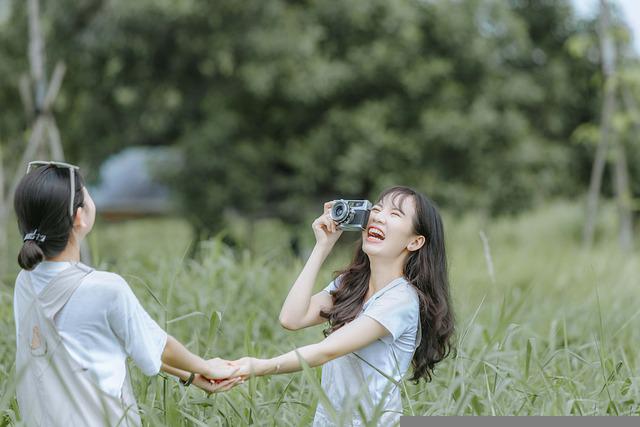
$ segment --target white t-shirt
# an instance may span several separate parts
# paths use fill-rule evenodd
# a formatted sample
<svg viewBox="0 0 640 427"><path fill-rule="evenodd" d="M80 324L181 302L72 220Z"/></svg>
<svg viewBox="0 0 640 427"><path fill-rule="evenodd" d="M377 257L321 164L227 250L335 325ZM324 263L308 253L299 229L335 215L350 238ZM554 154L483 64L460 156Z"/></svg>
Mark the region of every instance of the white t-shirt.
<svg viewBox="0 0 640 427"><path fill-rule="evenodd" d="M398 424L402 413L402 404L399 388L379 371L399 382L407 371L419 342L420 320L418 295L413 286L401 277L392 281L366 301L358 317L364 315L374 319L386 328L390 334L357 351L335 359L323 365L322 372L322 387L328 399L345 424L350 425L365 425L357 410L360 404L370 420L377 406L383 412L378 425L390 426ZM315 416L314 426L336 425L320 400ZM333 281L324 291L331 292L339 286Z"/></svg>
<svg viewBox="0 0 640 427"><path fill-rule="evenodd" d="M159 372L161 365L161 356L166 344L167 335L147 313L140 304L125 280L117 274L97 270L87 275L66 304L55 317L55 322L66 349L74 360L90 372L96 383L103 391L114 396L120 396L126 373L126 359L130 356L145 375L154 375ZM40 263L32 272L21 271L16 280L14 295L14 317L17 329L20 321L20 314L25 312L28 300L25 288L28 284L25 276L29 274L36 294L42 292L53 278L70 266L68 262L45 262Z"/></svg>

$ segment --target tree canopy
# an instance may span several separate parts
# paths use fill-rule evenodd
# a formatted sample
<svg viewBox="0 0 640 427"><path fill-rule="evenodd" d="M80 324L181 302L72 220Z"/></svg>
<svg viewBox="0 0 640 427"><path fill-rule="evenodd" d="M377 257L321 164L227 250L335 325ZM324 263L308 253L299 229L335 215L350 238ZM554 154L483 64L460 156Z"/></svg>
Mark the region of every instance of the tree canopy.
<svg viewBox="0 0 640 427"><path fill-rule="evenodd" d="M56 110L67 154L94 168L107 156L129 145L175 145L183 161L165 172L193 225L200 231L216 231L226 208L252 216L279 215L298 221L307 205L332 197L372 197L385 186L400 183L417 187L441 204L457 209L479 208L493 214L518 211L545 197L574 194L586 188L591 156L587 146L573 143L572 136L581 125L597 121L599 98L597 59L571 53L571 41L578 35L593 32L592 23L577 21L569 1L473 0L460 2L403 0L323 1L145 0L62 0L44 3L48 60L64 60L68 69ZM0 121L6 141L12 141L27 127L17 95L17 78L26 65L27 31L24 4L13 2L11 24L1 26L0 101L5 107Z"/></svg>

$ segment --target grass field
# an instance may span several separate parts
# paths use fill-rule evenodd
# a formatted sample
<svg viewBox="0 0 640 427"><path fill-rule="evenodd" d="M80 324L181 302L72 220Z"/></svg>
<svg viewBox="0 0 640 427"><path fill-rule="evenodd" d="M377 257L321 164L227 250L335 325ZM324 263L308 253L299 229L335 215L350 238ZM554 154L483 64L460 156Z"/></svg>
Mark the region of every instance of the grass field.
<svg viewBox="0 0 640 427"><path fill-rule="evenodd" d="M585 253L580 247L581 205L558 203L519 217L487 220L474 216L445 219L453 296L457 318L456 354L439 365L432 383L415 385L407 381L403 398L406 415L640 415L640 303L640 262L637 254L624 254L617 249L614 209L605 209L595 249ZM278 325L277 318L282 301L303 263L287 252L285 241L269 223L255 226L251 251L233 251L216 240L203 242L197 259L185 258L189 242L188 227L178 220L157 219L113 224L99 224L90 237L97 267L118 272L124 276L153 318L197 354L234 359L246 355L271 356L322 339L321 326L300 332L287 332ZM185 390L174 380L161 377L146 378L132 366L134 388L147 425L309 425L321 394L318 384L319 368L295 374L253 379L227 393L207 397L196 388ZM15 402L13 371L15 338L11 307L12 282L0 286L0 386L0 425L13 425L21 418ZM330 281L332 272L350 259L351 245L344 243L331 255L317 288Z"/></svg>

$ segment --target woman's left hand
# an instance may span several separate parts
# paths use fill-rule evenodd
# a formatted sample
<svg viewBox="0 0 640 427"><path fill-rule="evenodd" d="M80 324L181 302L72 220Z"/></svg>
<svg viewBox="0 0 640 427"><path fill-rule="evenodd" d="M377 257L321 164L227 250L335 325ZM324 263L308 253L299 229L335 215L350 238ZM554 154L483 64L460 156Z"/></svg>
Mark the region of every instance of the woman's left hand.
<svg viewBox="0 0 640 427"><path fill-rule="evenodd" d="M209 394L214 393L227 391L239 384L242 384L245 380L241 377L237 377L228 379L220 380L211 380L197 373L192 383L192 384L201 389Z"/></svg>

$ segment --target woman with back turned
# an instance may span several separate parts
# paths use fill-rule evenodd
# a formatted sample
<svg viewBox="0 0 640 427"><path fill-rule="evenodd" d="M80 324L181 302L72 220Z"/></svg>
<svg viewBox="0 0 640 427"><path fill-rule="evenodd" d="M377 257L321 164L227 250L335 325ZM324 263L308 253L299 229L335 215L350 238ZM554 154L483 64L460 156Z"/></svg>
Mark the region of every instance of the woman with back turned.
<svg viewBox="0 0 640 427"><path fill-rule="evenodd" d="M240 382L240 378L214 383L206 378L228 378L236 371L226 362L216 359L206 361L188 351L185 347L159 327L144 310L124 279L117 274L95 270L79 262L81 242L94 225L95 206L83 183L78 167L58 162L32 162L16 190L14 204L20 231L24 242L17 261L22 268L16 280L14 299L14 312L16 327L16 356L17 398L23 420L27 426L63 426L142 425L127 371L126 360L129 356L145 375L155 375L161 369L180 378L186 386L192 383L209 392L225 390Z"/></svg>

